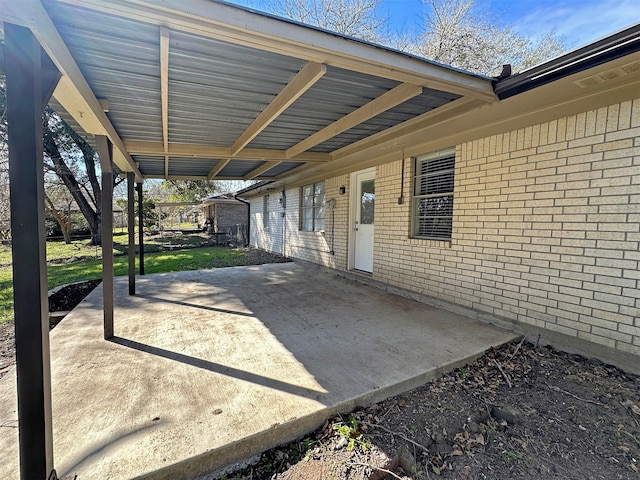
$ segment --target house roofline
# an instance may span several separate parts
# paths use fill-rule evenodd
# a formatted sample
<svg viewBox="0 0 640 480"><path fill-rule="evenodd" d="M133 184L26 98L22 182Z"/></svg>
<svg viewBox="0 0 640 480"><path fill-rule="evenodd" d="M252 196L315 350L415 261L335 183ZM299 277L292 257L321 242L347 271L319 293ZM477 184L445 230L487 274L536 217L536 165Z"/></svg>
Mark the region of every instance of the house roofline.
<svg viewBox="0 0 640 480"><path fill-rule="evenodd" d="M208 199L204 200L199 204L198 205L199 207L203 207L216 204L231 204L238 205L242 203L234 198L226 199L219 199L221 198L215 199L216 198L212 199Z"/></svg>
<svg viewBox="0 0 640 480"><path fill-rule="evenodd" d="M429 64L435 66L444 68L451 71L464 74L484 80L491 80L493 77L476 72L469 71L464 69L436 61L422 56L399 50L395 48L356 37L302 22L275 14L259 10L246 6L237 4L224 0L210 0L216 3L241 10L255 15L311 30L345 40L357 43L378 49L387 52Z"/></svg>
<svg viewBox="0 0 640 480"><path fill-rule="evenodd" d="M640 23L636 23L611 35L584 46L580 47L560 56L512 76L500 80L495 83L494 90L499 99L502 100L552 82L568 76L608 62L627 55L640 51Z"/></svg>
<svg viewBox="0 0 640 480"><path fill-rule="evenodd" d="M262 191L262 187L275 183L275 180L265 180L245 188L236 192L234 196L237 197L249 193L252 195L257 195Z"/></svg>

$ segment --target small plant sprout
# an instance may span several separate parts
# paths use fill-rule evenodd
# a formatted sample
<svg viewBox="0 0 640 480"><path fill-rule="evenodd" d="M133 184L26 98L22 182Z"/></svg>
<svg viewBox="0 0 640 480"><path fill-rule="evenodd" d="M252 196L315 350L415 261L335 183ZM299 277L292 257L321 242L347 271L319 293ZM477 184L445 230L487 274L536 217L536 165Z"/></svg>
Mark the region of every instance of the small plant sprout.
<svg viewBox="0 0 640 480"><path fill-rule="evenodd" d="M370 448L368 443L361 432L359 431L357 421L353 415L349 415L349 420L345 423L340 423L333 426L334 429L346 443L348 451L353 451L356 447L360 447L363 452L367 452Z"/></svg>

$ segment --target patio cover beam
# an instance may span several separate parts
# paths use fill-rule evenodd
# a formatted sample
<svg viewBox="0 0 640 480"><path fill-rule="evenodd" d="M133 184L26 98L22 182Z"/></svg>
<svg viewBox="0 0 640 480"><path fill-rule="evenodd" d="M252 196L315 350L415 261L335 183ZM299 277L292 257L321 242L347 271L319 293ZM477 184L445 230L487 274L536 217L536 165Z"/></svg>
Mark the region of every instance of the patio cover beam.
<svg viewBox="0 0 640 480"><path fill-rule="evenodd" d="M286 150L287 158L295 156L374 117L422 93L422 87L404 83L390 90L366 104L329 125L295 145Z"/></svg>
<svg viewBox="0 0 640 480"><path fill-rule="evenodd" d="M168 79L169 57L169 30L165 27L160 27L160 65L161 87L161 105L162 127L164 158L164 162L165 178L169 173L169 163L168 146L169 142L168 125Z"/></svg>
<svg viewBox="0 0 640 480"><path fill-rule="evenodd" d="M144 178L147 179L156 179L179 180L196 180L201 181L199 180L205 181L209 180L206 175L170 175L166 178L163 174L161 175L156 175L150 174L152 175L145 175ZM241 180L241 177L224 177L224 179L235 180Z"/></svg>
<svg viewBox="0 0 640 480"><path fill-rule="evenodd" d="M305 92L315 84L326 72L326 66L315 62L308 62L267 106L241 135L236 141L231 148L231 153L233 157L240 152L246 145L258 135Z"/></svg>
<svg viewBox="0 0 640 480"><path fill-rule="evenodd" d="M106 136L115 147L114 161L121 170L134 172L138 180L142 180L142 176L135 163L127 151L122 140L106 115L100 102L96 97L45 9L39 0L0 0L0 21L5 21L30 28L37 39L63 76L58 83L53 95L56 99L87 133Z"/></svg>
<svg viewBox="0 0 640 480"><path fill-rule="evenodd" d="M168 151L170 156L181 157L207 158L222 159L245 160L254 160L258 159L271 160L286 160L290 162L311 162L324 163L329 162L332 158L330 154L319 152L305 152L288 159L286 152L282 150L260 149L242 149L237 155L233 156L230 147L205 145L201 145L174 143L169 143ZM129 140L124 142L128 152L132 155L164 156L164 146L161 142Z"/></svg>
<svg viewBox="0 0 640 480"><path fill-rule="evenodd" d="M60 77L59 71L43 51L38 41L28 28L4 23L8 134L12 246L13 285L17 376L20 475L23 480L46 479L54 475L49 337L44 212L44 184L42 164L43 150L42 113Z"/></svg>
<svg viewBox="0 0 640 480"><path fill-rule="evenodd" d="M220 173L224 167L230 163L231 159L228 159L224 160L219 160L215 167L212 168L212 169L207 176L207 180L210 180Z"/></svg>
<svg viewBox="0 0 640 480"><path fill-rule="evenodd" d="M371 147L387 144L397 143L401 136L413 133L430 126L439 124L473 109L482 106L483 102L476 99L463 97L452 101L440 107L432 109L418 116L358 141L346 146L332 152L332 159L338 160Z"/></svg>
<svg viewBox="0 0 640 480"><path fill-rule="evenodd" d="M282 163L281 161L269 161L250 172L243 177L243 180L250 180L255 178Z"/></svg>
<svg viewBox="0 0 640 480"><path fill-rule="evenodd" d="M163 0L57 0L63 2L161 26L165 25L171 29L190 33L319 63L402 82L409 83L460 95L483 99L488 102L496 101L491 79L444 66L389 49L377 47L362 41L356 41L311 27L246 10L232 5L202 0L169 3Z"/></svg>
<svg viewBox="0 0 640 480"><path fill-rule="evenodd" d="M127 189L128 193L127 198L128 237L128 266L129 288L129 295L135 295L135 243L135 211L134 207L135 199L135 195L134 174L131 172L127 172Z"/></svg>
<svg viewBox="0 0 640 480"><path fill-rule="evenodd" d="M307 63L254 120L251 124L240 136L234 143L231 148L231 156L233 157L243 150L246 146L302 95L318 81L326 72L326 66L313 62ZM233 158L229 158L220 162L207 174L207 180L214 178ZM255 169L258 173L252 176L247 176L250 180L266 170ZM282 162L269 162L276 165ZM164 175L169 175L167 170Z"/></svg>
<svg viewBox="0 0 640 480"><path fill-rule="evenodd" d="M112 211L113 189L113 177L112 146L107 137L98 134L95 138L97 152L99 157L102 173L101 233L102 251L102 275L104 319L104 338L109 339L114 336L114 292L113 288L114 282L113 259L113 218Z"/></svg>

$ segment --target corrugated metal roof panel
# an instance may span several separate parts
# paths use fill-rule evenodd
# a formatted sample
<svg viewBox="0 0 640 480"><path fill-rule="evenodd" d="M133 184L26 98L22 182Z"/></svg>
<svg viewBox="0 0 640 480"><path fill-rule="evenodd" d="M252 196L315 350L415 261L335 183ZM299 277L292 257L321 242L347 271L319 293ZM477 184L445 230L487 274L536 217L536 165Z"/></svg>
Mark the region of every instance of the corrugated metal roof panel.
<svg viewBox="0 0 640 480"><path fill-rule="evenodd" d="M387 111L314 147L309 151L322 152L331 152L363 139L399 124L459 98L461 96L440 91L428 89L424 89L422 94Z"/></svg>
<svg viewBox="0 0 640 480"><path fill-rule="evenodd" d="M203 176L207 176L219 161L218 159L197 158L169 157L169 167L168 171L169 175Z"/></svg>
<svg viewBox="0 0 640 480"><path fill-rule="evenodd" d="M56 3L55 8L51 8L51 15L62 37L75 59L96 96L110 101L108 115L119 134L125 140L130 139L154 141L162 141L160 94L159 43L159 28L148 24L89 10L85 8L60 4Z"/></svg>
<svg viewBox="0 0 640 480"><path fill-rule="evenodd" d="M138 163L139 169L142 175L164 176L164 157L160 157L140 156L137 155L132 157L135 162Z"/></svg>
<svg viewBox="0 0 640 480"><path fill-rule="evenodd" d="M307 62L277 54L265 52L220 41L172 31L170 36L169 89L170 115L169 119L170 141L182 143L201 143L227 146L232 144Z"/></svg>
<svg viewBox="0 0 640 480"><path fill-rule="evenodd" d="M304 66L306 61L245 46L208 38L171 29L169 47L169 142L230 147L252 122ZM162 142L162 124L160 70L160 27L53 0L43 0L64 40L97 98L109 100L108 117L123 140ZM285 150L399 85L396 81L328 66L326 74L255 138L247 147ZM425 89L423 94L385 112L311 149L318 152L330 152L413 118L460 97L439 91ZM170 160L170 175L206 176L220 159L175 157ZM263 164L264 160L233 160L219 173L219 177L242 177ZM164 157L136 156L142 175L164 175ZM280 175L297 167L298 162L283 162L263 175Z"/></svg>
<svg viewBox="0 0 640 480"><path fill-rule="evenodd" d="M284 162L280 164L264 173L264 176L273 177L282 174L300 166L304 164L298 162Z"/></svg>
<svg viewBox="0 0 640 480"><path fill-rule="evenodd" d="M237 160L229 163L222 170L218 175L218 177L242 177L248 174L257 168L265 163L264 161L254 160Z"/></svg>
<svg viewBox="0 0 640 480"><path fill-rule="evenodd" d="M355 110L395 87L399 82L332 67L327 67L327 72L311 89L306 92L249 144L249 148L267 148L284 150L307 138L314 133Z"/></svg>

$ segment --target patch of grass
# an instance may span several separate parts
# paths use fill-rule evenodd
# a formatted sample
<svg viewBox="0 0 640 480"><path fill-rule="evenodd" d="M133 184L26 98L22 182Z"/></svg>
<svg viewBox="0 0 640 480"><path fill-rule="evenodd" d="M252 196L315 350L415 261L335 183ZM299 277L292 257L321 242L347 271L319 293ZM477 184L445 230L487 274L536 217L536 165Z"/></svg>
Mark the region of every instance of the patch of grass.
<svg viewBox="0 0 640 480"><path fill-rule="evenodd" d="M245 264L246 259L243 251L227 249L216 247L206 247L145 254L145 273L149 274L237 266ZM102 259L88 259L64 264L54 264L48 266L48 280L49 288L59 285L101 278L102 270ZM114 276L123 276L128 274L128 256L115 256L114 261ZM138 263L136 258L136 268Z"/></svg>
<svg viewBox="0 0 640 480"><path fill-rule="evenodd" d="M0 324L13 320L13 297L12 274L12 267L0 267Z"/></svg>
<svg viewBox="0 0 640 480"><path fill-rule="evenodd" d="M89 245L91 239L79 239L67 244L62 240L50 240L46 242L46 255L49 262L56 262L69 259L101 259L102 251L100 247ZM186 235L174 232L162 235L156 235L145 237L144 249L145 253L152 253L174 248L196 247L206 245L210 238L205 235ZM128 248L128 233L119 231L113 233L114 255L126 255ZM10 265L12 261L11 245L0 245L0 265ZM137 242L137 231L136 233L136 244Z"/></svg>
<svg viewBox="0 0 640 480"><path fill-rule="evenodd" d="M73 240L71 244L67 244L63 241L46 241L46 255L48 261L75 258L84 258L88 257L99 258L101 257L101 248L91 245L89 245L90 241L89 239L83 239L79 240Z"/></svg>
<svg viewBox="0 0 640 480"><path fill-rule="evenodd" d="M145 274L206 269L245 265L247 261L244 251L217 247L207 247L151 253L145 255ZM59 263L49 264L47 272L49 289L59 285L96 279L100 279L102 274L102 263L101 258L91 258L65 263ZM13 320L13 300L12 267L0 267L0 323ZM114 256L114 276L123 276L128 274L128 256Z"/></svg>
<svg viewBox="0 0 640 480"><path fill-rule="evenodd" d="M161 252L145 256L145 273L156 273L193 270L238 266L246 264L246 256L242 250L235 250L217 247L207 247L203 248L198 248L167 252Z"/></svg>
<svg viewBox="0 0 640 480"><path fill-rule="evenodd" d="M502 454L503 461L506 463L512 462L521 463L524 458L524 454L520 452L510 451L503 451Z"/></svg>

